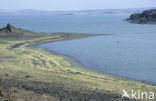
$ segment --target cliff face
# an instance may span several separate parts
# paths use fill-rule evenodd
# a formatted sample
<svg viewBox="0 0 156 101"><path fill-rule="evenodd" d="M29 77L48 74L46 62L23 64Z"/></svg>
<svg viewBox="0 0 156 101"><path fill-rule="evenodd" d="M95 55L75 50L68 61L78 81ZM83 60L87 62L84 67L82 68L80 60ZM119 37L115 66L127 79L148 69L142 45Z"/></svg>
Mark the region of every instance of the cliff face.
<svg viewBox="0 0 156 101"><path fill-rule="evenodd" d="M144 23L156 23L156 9L152 9L154 10L147 10L141 13L135 13L130 16L130 18L126 19L129 21L133 23L143 24Z"/></svg>

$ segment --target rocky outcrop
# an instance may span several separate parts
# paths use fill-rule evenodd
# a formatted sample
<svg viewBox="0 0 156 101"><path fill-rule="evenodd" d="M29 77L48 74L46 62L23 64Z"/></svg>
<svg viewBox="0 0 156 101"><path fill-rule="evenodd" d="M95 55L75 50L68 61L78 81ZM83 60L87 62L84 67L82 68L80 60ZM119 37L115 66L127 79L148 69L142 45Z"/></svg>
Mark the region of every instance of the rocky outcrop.
<svg viewBox="0 0 156 101"><path fill-rule="evenodd" d="M0 28L0 32L12 32L12 31L14 27L8 23L6 27L2 28Z"/></svg>
<svg viewBox="0 0 156 101"><path fill-rule="evenodd" d="M7 27L1 28L0 29L0 33L22 33L20 34L25 33L28 32L26 33L33 32L28 30L27 30L15 27L9 23L5 26Z"/></svg>
<svg viewBox="0 0 156 101"><path fill-rule="evenodd" d="M12 25L8 23L6 26L7 27L1 28L0 29L0 38L21 38L25 37L26 38L36 36L36 34L37 33L33 32L19 28L17 28Z"/></svg>
<svg viewBox="0 0 156 101"><path fill-rule="evenodd" d="M156 23L156 9L151 9L153 10L147 10L141 13L135 13L130 16L131 17L126 20L129 21L133 23L143 24L146 23Z"/></svg>

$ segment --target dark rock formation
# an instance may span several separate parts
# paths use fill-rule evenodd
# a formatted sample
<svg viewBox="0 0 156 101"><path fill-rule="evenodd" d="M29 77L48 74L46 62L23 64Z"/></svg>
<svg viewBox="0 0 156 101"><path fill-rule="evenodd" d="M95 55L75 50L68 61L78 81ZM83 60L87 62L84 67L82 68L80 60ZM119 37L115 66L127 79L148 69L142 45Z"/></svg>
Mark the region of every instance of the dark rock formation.
<svg viewBox="0 0 156 101"><path fill-rule="evenodd" d="M12 31L10 23L8 23L6 28L9 32L13 32Z"/></svg>
<svg viewBox="0 0 156 101"><path fill-rule="evenodd" d="M130 16L131 17L126 20L129 21L133 23L143 24L146 23L156 23L156 9L151 9L153 10L147 10L141 13L135 13Z"/></svg>
<svg viewBox="0 0 156 101"><path fill-rule="evenodd" d="M19 29L15 27L9 23L5 26L7 27L1 28L0 27L0 32L4 32L2 33L6 32L5 33L18 32Z"/></svg>

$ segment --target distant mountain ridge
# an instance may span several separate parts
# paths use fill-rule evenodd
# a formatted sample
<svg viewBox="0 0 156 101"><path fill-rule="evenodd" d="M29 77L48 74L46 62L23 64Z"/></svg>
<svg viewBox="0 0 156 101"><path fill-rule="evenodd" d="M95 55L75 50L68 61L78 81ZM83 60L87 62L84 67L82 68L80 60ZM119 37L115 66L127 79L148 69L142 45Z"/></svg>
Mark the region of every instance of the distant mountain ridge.
<svg viewBox="0 0 156 101"><path fill-rule="evenodd" d="M67 11L53 11L41 10L31 9L15 10L2 10L1 8L0 13L1 14L63 14L67 15L80 14L105 14L110 13L108 14L113 13L132 13L141 12L148 9L156 9L156 7L151 7L149 8L137 8L121 9L97 9L87 10L83 10Z"/></svg>

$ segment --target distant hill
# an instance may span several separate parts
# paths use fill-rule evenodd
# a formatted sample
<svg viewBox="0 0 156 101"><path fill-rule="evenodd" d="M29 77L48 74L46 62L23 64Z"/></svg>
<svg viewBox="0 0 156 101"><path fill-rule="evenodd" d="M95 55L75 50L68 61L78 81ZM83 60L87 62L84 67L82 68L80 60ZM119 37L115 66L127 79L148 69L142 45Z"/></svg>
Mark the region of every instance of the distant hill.
<svg viewBox="0 0 156 101"><path fill-rule="evenodd" d="M152 8L137 8L121 9L101 9L85 10L69 11L53 11L39 10L31 9L15 10L0 10L0 14L61 14L66 15L81 14L106 14L121 13L132 13L141 12L148 9L154 9L154 7L150 7Z"/></svg>

